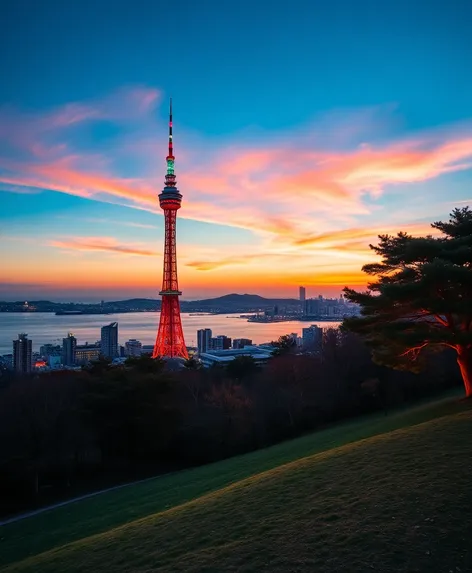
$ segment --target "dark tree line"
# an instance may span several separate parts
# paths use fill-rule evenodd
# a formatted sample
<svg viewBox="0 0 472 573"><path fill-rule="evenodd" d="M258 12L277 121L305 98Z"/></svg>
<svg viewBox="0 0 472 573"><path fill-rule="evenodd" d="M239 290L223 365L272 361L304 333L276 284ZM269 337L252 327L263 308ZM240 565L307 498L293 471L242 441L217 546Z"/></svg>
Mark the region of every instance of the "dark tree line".
<svg viewBox="0 0 472 573"><path fill-rule="evenodd" d="M12 379L0 386L0 497L2 514L12 512L118 482L208 462L263 447L313 430L340 419L378 410L387 412L391 408L460 383L460 376L452 351L434 355L421 373L400 372L375 364L361 338L351 333L330 329L325 332L322 356L296 355L282 338L278 354L262 369L249 358L236 359L227 370L219 367L200 369L194 361L189 361L184 369L174 372L167 371L163 362L146 357L131 360L123 367L111 367L103 360L80 372L52 372L21 379Z"/></svg>

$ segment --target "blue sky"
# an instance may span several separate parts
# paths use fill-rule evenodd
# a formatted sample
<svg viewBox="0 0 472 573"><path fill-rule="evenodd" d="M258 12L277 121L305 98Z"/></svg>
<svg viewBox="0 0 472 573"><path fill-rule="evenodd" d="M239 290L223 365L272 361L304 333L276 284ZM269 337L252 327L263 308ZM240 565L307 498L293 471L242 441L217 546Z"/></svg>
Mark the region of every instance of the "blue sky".
<svg viewBox="0 0 472 573"><path fill-rule="evenodd" d="M426 233L428 221L446 217L454 206L466 204L470 196L472 147L471 4L465 1L312 1L276 2L182 1L174 4L160 1L17 1L6 4L0 38L2 88L0 95L0 231L7 247L0 287L0 298L51 298L91 300L127 296L155 296L159 289L163 223L157 200L165 171L166 117L169 95L174 99L174 133L177 181L185 200L179 215L179 275L185 299L234 292L295 295L297 284L306 284L313 294L338 292L345 285L363 284L361 265L372 259L367 246L379 232L405 229L415 233Z"/></svg>

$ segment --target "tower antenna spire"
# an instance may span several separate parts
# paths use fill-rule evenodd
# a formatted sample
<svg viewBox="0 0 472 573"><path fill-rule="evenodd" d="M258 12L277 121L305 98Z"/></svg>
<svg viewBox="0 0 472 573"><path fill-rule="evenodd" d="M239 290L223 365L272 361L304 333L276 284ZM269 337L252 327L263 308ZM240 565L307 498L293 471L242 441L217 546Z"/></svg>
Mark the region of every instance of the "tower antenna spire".
<svg viewBox="0 0 472 573"><path fill-rule="evenodd" d="M169 131L168 150L168 154L166 158L167 168L167 172L165 178L165 187L167 188L171 187L176 188L176 177L174 171L174 164L175 158L173 152L173 132L172 109L172 98L170 98L169 113Z"/></svg>
<svg viewBox="0 0 472 573"><path fill-rule="evenodd" d="M173 153L173 149L172 122L172 98L170 98L169 119L169 140L168 147L169 145L168 152L168 158L170 158L174 159Z"/></svg>

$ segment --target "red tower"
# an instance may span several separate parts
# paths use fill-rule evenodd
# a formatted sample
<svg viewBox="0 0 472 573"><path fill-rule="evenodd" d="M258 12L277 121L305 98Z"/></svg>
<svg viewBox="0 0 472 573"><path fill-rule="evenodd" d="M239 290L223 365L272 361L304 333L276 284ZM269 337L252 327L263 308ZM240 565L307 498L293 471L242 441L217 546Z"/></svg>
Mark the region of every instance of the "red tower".
<svg viewBox="0 0 472 573"><path fill-rule="evenodd" d="M176 177L174 173L174 162L172 134L172 99L170 101L169 136L169 146L167 160L167 173L165 177L165 186L159 197L160 206L164 210L165 222L165 235L164 256L162 289L160 293L162 299L160 321L152 358L165 357L179 357L187 359L188 355L184 339L181 322L179 298L180 292L178 287L176 245L176 227L177 211L181 206L182 197L176 186Z"/></svg>

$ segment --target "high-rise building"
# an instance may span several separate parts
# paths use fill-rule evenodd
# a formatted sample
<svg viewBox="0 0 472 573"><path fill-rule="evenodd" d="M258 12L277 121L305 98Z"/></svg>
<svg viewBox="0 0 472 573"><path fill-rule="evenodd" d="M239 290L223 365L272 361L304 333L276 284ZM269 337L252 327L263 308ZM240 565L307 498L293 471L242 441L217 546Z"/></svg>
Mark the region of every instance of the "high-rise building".
<svg viewBox="0 0 472 573"><path fill-rule="evenodd" d="M302 329L302 336L303 346L305 350L317 351L321 350L322 344L322 340L323 332L322 328L315 325L311 325L310 327Z"/></svg>
<svg viewBox="0 0 472 573"><path fill-rule="evenodd" d="M13 369L19 373L30 373L32 370L32 341L28 339L28 335L24 333L18 334L18 340L13 340Z"/></svg>
<svg viewBox="0 0 472 573"><path fill-rule="evenodd" d="M101 350L100 354L104 357L109 359L113 359L119 356L118 349L118 322L114 322L101 328Z"/></svg>
<svg viewBox="0 0 472 573"><path fill-rule="evenodd" d="M197 343L198 353L200 354L209 350L212 336L212 330L208 328L204 329L197 330Z"/></svg>
<svg viewBox="0 0 472 573"><path fill-rule="evenodd" d="M299 299L302 303L303 302L306 300L306 288L302 286L300 286L299 289Z"/></svg>
<svg viewBox="0 0 472 573"><path fill-rule="evenodd" d="M130 357L137 357L141 356L142 350L142 343L139 341L135 339L131 339L126 342L125 343L125 350L124 352L125 356Z"/></svg>
<svg viewBox="0 0 472 573"><path fill-rule="evenodd" d="M75 364L75 352L77 344L77 341L73 334L69 332L66 338L63 338L62 353L62 360L63 364L67 366L71 366Z"/></svg>
<svg viewBox="0 0 472 573"><path fill-rule="evenodd" d="M170 100L169 131L168 154L166 158L167 166L167 173L165 177L165 186L159 197L160 207L164 210L165 224L165 236L162 289L159 293L162 297L160 320L156 341L153 353L153 358L164 357L172 358L177 357L187 359L188 355L181 323L179 296L183 293L179 291L177 274L176 229L177 211L181 206L182 197L176 186L176 177L174 171L174 165L172 125L172 100Z"/></svg>
<svg viewBox="0 0 472 573"><path fill-rule="evenodd" d="M241 338L239 339L233 339L232 345L233 349L241 349L247 346L252 346L253 342L251 339Z"/></svg>

